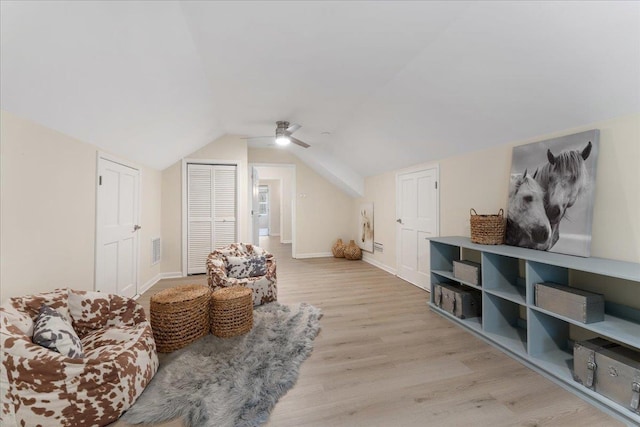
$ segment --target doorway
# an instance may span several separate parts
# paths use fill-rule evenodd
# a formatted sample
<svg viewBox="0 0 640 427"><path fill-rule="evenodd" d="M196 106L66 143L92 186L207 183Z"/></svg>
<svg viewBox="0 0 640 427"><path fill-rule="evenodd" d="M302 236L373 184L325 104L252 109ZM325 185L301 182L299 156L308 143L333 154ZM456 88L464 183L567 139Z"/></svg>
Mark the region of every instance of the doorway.
<svg viewBox="0 0 640 427"><path fill-rule="evenodd" d="M439 236L439 190L438 186L439 174L438 165L434 167L397 174L396 179L396 187L397 201L396 206L397 218L396 223L397 249L397 276L425 290L430 291L430 265L429 238Z"/></svg>
<svg viewBox="0 0 640 427"><path fill-rule="evenodd" d="M295 231L296 223L296 168L294 164L277 164L261 163L249 165L250 169L256 171L259 178L256 194L256 211L267 215L258 215L254 222L252 234L256 236L260 245L277 245L280 252L289 252L295 259L296 249L296 235Z"/></svg>
<svg viewBox="0 0 640 427"><path fill-rule="evenodd" d="M111 156L98 152L97 166L98 176L97 180L95 282L96 291L120 295L131 298L137 295L138 289L139 229L141 228L139 219L140 207L140 171L136 168Z"/></svg>
<svg viewBox="0 0 640 427"><path fill-rule="evenodd" d="M261 184L259 187L259 207L258 211L259 217L259 222L258 226L259 230L259 236L269 236L270 234L270 189L268 185Z"/></svg>

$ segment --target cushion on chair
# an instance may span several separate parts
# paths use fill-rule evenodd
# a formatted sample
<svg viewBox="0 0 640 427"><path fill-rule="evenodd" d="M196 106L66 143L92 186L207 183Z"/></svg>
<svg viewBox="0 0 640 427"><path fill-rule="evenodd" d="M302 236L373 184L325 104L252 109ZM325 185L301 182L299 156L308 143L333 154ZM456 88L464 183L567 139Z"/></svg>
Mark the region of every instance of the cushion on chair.
<svg viewBox="0 0 640 427"><path fill-rule="evenodd" d="M266 260L264 256L237 257L233 256L226 256L227 272L228 276L231 277L240 279L250 277L256 277L265 275L267 270L266 265Z"/></svg>
<svg viewBox="0 0 640 427"><path fill-rule="evenodd" d="M33 342L37 344L71 358L83 358L84 356L81 341L71 325L60 313L43 303L34 325Z"/></svg>

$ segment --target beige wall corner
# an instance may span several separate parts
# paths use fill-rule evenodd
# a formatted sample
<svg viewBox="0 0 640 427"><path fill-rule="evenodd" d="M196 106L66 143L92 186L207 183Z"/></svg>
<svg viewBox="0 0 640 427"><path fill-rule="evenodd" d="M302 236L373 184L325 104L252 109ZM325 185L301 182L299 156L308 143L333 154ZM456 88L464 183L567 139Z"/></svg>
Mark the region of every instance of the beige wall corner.
<svg viewBox="0 0 640 427"><path fill-rule="evenodd" d="M294 164L296 168L296 228L295 232L296 246L296 256L303 257L330 254L332 245L338 237L345 239L353 239L356 233L352 208L353 198L315 172L299 159L285 150L249 148L249 163L262 164Z"/></svg>
<svg viewBox="0 0 640 427"><path fill-rule="evenodd" d="M162 171L162 229L164 241L163 248L164 259L162 265L162 272L169 274L182 272L182 160L180 160ZM195 159L225 163L230 162L237 164L238 212L238 241L245 241L249 240L248 189L247 154L247 146L246 141L235 135L224 135L202 148L186 156L185 159Z"/></svg>
<svg viewBox="0 0 640 427"><path fill-rule="evenodd" d="M636 262L640 262L640 200L640 166L640 114L635 114L553 133L476 152L461 155L440 160L440 235L470 235L469 211L472 207L479 213L497 213L500 208L507 209L507 195L513 145L520 145L591 129L600 129L600 147L597 170L592 240L592 256ZM365 178L365 196L354 202L353 211L355 216L362 201L373 201L375 206L375 242L384 239L384 254L373 254L374 260L391 268L396 269L395 206L395 176L398 171Z"/></svg>
<svg viewBox="0 0 640 427"><path fill-rule="evenodd" d="M9 297L47 291L62 287L86 290L94 290L97 146L96 147L2 110L0 127L1 167L0 171L1 217L0 231L1 239L0 291L2 301ZM160 172L152 169L139 166L141 173L141 222L139 286L143 286L160 272L160 265L150 266L150 238L160 235Z"/></svg>
<svg viewBox="0 0 640 427"><path fill-rule="evenodd" d="M353 215L353 229L357 230L359 218L360 206L363 203L373 202L374 206L374 242L383 244L383 252L374 251L374 253L363 252L363 257L376 265L388 270L395 271L396 267L396 231L395 226L396 222L396 171L365 178L365 197L359 198L354 200Z"/></svg>

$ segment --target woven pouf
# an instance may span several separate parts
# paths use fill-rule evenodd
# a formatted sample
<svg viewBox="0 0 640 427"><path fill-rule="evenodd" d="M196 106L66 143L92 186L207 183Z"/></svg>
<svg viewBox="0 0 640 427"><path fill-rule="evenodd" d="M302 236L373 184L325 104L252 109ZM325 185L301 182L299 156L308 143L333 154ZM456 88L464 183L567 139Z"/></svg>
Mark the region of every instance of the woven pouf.
<svg viewBox="0 0 640 427"><path fill-rule="evenodd" d="M210 317L210 291L207 285L183 285L163 290L152 296L150 300L150 319L157 350L161 353L168 353L184 347L209 333Z"/></svg>
<svg viewBox="0 0 640 427"><path fill-rule="evenodd" d="M249 332L253 325L253 311L252 290L241 286L233 286L214 291L211 298L212 302L211 317L211 331L215 336L226 338L231 337Z"/></svg>

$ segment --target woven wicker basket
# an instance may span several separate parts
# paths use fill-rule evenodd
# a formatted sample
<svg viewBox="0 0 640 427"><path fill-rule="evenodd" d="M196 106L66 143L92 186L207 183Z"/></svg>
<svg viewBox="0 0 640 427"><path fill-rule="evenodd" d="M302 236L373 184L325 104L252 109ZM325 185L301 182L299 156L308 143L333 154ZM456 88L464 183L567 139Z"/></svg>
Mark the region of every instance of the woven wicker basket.
<svg viewBox="0 0 640 427"><path fill-rule="evenodd" d="M210 315L210 291L207 285L183 285L163 290L152 296L150 300L150 318L152 329L158 353L168 353L180 349L209 333Z"/></svg>
<svg viewBox="0 0 640 427"><path fill-rule="evenodd" d="M479 215L472 207L470 214L471 242L480 244L495 245L504 243L506 222L503 209L500 209L497 215Z"/></svg>
<svg viewBox="0 0 640 427"><path fill-rule="evenodd" d="M336 242L333 246L332 249L332 253L334 257L339 258L343 258L345 257L344 252L346 246L344 244L341 238L338 238Z"/></svg>
<svg viewBox="0 0 640 427"><path fill-rule="evenodd" d="M357 245L354 240L350 240L349 244L345 246L344 251L344 257L349 260L360 260L362 257L362 253L361 249Z"/></svg>
<svg viewBox="0 0 640 427"><path fill-rule="evenodd" d="M212 295L211 328L211 332L218 337L226 338L231 337L249 332L253 326L253 305L252 290L241 286L234 286L216 290Z"/></svg>

